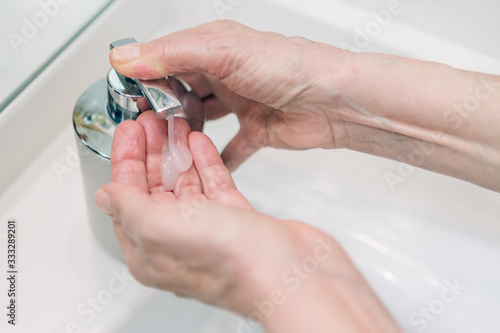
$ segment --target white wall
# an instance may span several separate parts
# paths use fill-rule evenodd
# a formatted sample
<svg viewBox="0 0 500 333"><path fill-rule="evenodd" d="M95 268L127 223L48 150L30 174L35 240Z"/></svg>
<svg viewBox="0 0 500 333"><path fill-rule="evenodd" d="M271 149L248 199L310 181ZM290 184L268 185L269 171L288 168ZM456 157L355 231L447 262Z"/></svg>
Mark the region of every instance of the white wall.
<svg viewBox="0 0 500 333"><path fill-rule="evenodd" d="M494 0L399 0L404 10L393 19L395 21L459 44L496 58L500 58L500 1ZM347 4L356 6L371 11L376 11L387 7L390 0L339 0Z"/></svg>

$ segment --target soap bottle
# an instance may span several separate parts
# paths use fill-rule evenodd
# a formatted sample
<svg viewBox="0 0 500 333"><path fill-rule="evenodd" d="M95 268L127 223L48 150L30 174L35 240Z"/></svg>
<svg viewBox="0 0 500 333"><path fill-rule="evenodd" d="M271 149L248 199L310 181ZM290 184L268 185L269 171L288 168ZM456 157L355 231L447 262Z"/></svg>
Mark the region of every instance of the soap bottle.
<svg viewBox="0 0 500 333"><path fill-rule="evenodd" d="M106 77L91 85L79 98L76 103L73 114L73 123L80 159L80 163L90 226L98 244L116 258L123 259L119 245L114 233L113 224L110 218L96 207L94 201L95 192L103 185L111 181L110 162L111 148L114 132L119 123L128 119L135 120L141 113L136 102L142 98L147 100L151 109L155 111L159 118L166 119L168 114L173 113L177 116L185 118L193 130L202 131L205 120L205 114L202 102L194 91L184 82L175 76L154 80L141 80L124 77L113 69L109 69ZM131 37L111 44L110 48L136 42Z"/></svg>

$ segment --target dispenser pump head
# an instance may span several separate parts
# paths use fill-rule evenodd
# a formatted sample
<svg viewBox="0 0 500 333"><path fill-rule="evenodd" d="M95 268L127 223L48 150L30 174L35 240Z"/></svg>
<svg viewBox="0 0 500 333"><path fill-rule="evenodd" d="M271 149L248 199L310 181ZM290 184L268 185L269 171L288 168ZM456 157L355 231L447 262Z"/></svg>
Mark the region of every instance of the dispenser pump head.
<svg viewBox="0 0 500 333"><path fill-rule="evenodd" d="M166 119L172 115L177 115L186 119L193 131L202 131L205 120L205 114L202 102L196 93L184 82L180 79L171 75L165 78L154 79L150 80L126 77L113 70L112 77L119 81L113 86L118 86L126 92L126 94L110 94L112 99L118 100L118 105L130 105L130 109L121 110L115 107L116 114L111 116L114 118L134 119L122 116L128 112L136 113L137 107L135 101L144 96L147 100L152 110L154 110L160 119ZM126 38L114 42L110 44L110 49L125 45L138 43L134 38ZM133 106L129 103L121 101L125 95L129 101L131 95L134 101ZM107 104L110 112L113 113L113 107L109 106L112 102ZM110 75L108 73L108 90L110 86L109 81Z"/></svg>

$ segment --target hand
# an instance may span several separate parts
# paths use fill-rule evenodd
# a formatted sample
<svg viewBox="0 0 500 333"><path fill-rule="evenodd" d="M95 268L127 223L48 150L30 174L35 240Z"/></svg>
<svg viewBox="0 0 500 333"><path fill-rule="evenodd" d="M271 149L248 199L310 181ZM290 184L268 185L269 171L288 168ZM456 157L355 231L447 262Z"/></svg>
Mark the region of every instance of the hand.
<svg viewBox="0 0 500 333"><path fill-rule="evenodd" d="M110 60L115 69L128 77L155 78L181 73L205 101L208 118L213 119L233 111L239 117L240 131L223 151L222 158L231 171L259 148L265 146L294 149L317 148L347 148L399 161L455 177L492 189L500 191L500 114L497 110L500 103L500 76L458 70L445 65L389 55L369 53L354 53L331 46L295 37L290 38L277 34L256 31L235 22L219 21L178 32L147 43L120 47L111 51Z"/></svg>
<svg viewBox="0 0 500 333"><path fill-rule="evenodd" d="M115 132L111 155L112 183L103 186L96 195L96 204L112 217L116 234L128 266L134 277L144 284L225 308L261 321L267 332L306 332L315 324L315 332L347 331L354 332L395 332L397 327L339 245L324 233L298 221L281 220L256 212L236 188L215 147L208 137L198 132L189 133L189 127L183 119L176 118L174 124L180 140L188 144L193 155L194 165L187 171L181 174L173 191L165 191L161 183L160 165L162 146L167 137L165 120L159 120L153 112L145 112L135 121L125 121L118 126ZM266 314L258 309L257 304L268 304ZM278 303L270 303L275 299L273 292L281 291ZM304 271L305 260L315 266Z"/></svg>
<svg viewBox="0 0 500 333"><path fill-rule="evenodd" d="M208 119L215 119L233 111L238 116L241 130L222 153L222 158L231 171L259 148L266 146L293 149L300 149L316 147L329 148L343 148L343 131L341 119L331 111L330 94L322 95L316 86L318 76L315 66L322 54L320 49L327 46L300 38L290 38L274 33L262 33L232 21L218 21L192 29L178 32L144 44L130 45L114 49L110 56L112 66L119 72L129 77L150 78L163 77L172 73L187 73L181 75L203 99ZM324 72L334 72L340 77L341 68L320 68ZM138 57L129 59L130 52Z"/></svg>

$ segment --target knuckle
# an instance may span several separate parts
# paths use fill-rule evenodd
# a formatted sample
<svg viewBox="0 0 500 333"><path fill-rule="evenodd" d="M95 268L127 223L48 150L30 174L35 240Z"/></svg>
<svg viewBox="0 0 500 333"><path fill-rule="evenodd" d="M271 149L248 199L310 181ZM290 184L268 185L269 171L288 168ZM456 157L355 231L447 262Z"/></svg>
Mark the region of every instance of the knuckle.
<svg viewBox="0 0 500 333"><path fill-rule="evenodd" d="M239 69L241 61L241 57L242 51L245 47L245 44L241 44L241 37L236 36L230 32L223 31L213 35L211 40L208 45L210 52L215 56L213 57L216 61L211 74L223 80Z"/></svg>
<svg viewBox="0 0 500 333"><path fill-rule="evenodd" d="M308 45L313 43L312 41L304 37L300 36L290 36L292 37L288 37L288 40L295 44L299 45L300 46Z"/></svg>

